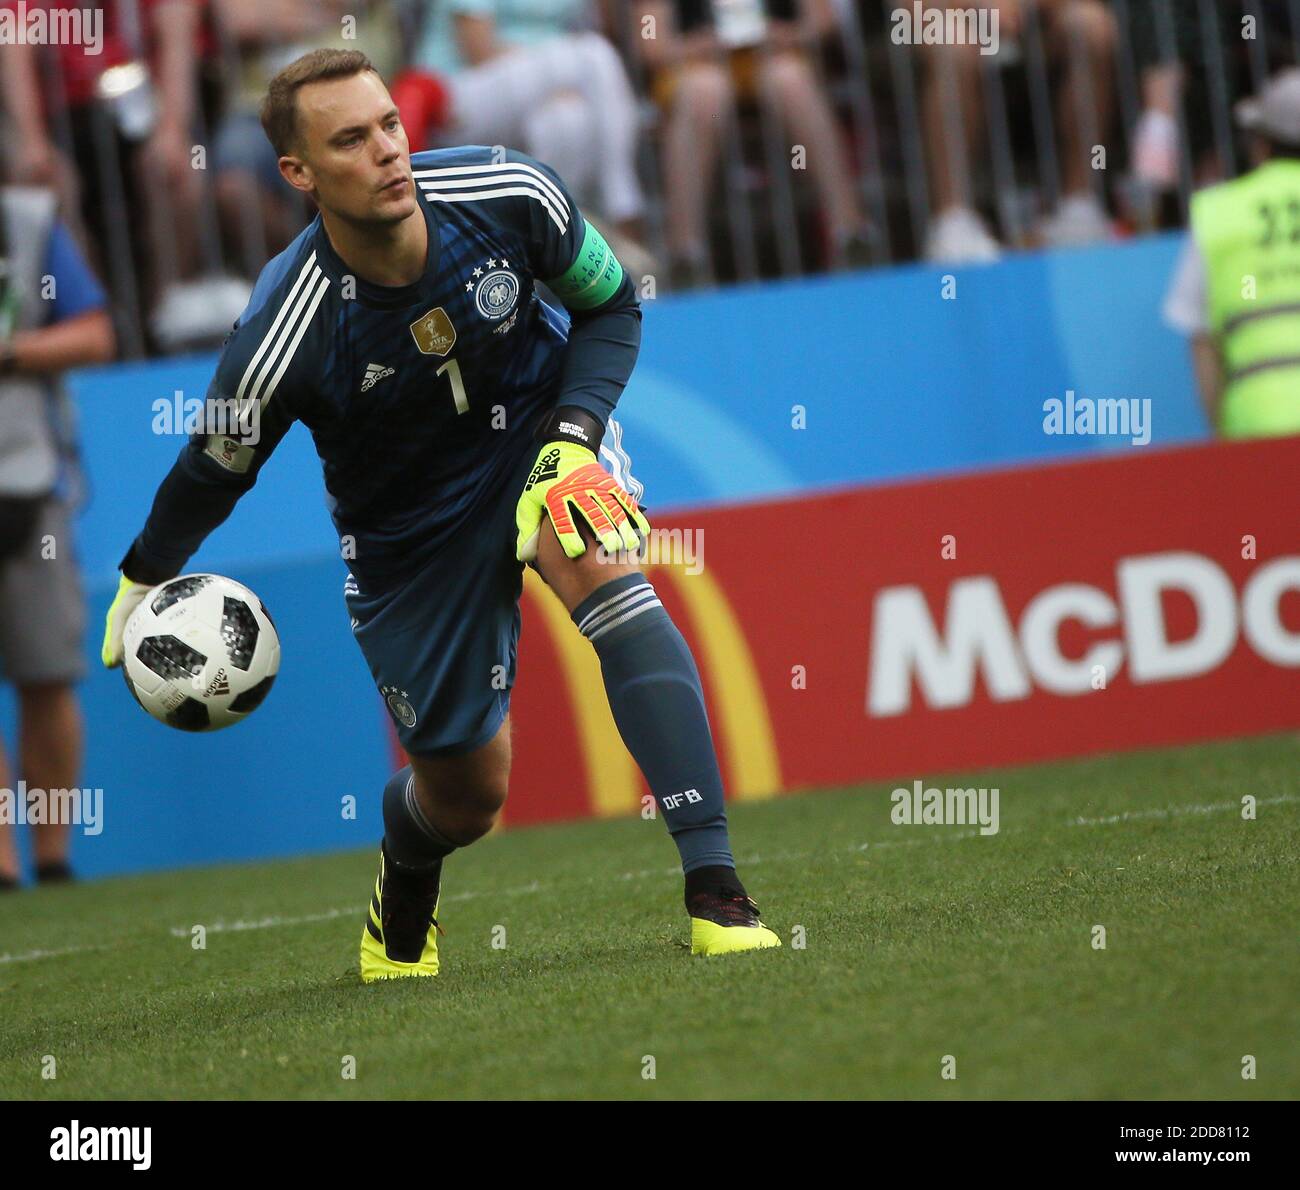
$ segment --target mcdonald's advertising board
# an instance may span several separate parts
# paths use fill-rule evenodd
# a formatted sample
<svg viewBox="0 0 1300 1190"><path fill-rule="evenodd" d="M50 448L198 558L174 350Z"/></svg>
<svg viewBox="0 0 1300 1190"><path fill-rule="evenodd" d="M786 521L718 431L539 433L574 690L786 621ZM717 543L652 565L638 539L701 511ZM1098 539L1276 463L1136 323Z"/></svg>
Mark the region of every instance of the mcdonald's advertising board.
<svg viewBox="0 0 1300 1190"><path fill-rule="evenodd" d="M1031 467L666 515L655 521L662 541L690 543L692 562L649 562L645 571L695 651L729 797L755 800L785 792L1300 727L1300 526L1293 480L1300 471L1300 437L1271 441L1125 453L1100 460ZM597 657L531 571L525 589L519 672L512 703L514 759L510 823L633 813L648 792L607 711Z"/></svg>

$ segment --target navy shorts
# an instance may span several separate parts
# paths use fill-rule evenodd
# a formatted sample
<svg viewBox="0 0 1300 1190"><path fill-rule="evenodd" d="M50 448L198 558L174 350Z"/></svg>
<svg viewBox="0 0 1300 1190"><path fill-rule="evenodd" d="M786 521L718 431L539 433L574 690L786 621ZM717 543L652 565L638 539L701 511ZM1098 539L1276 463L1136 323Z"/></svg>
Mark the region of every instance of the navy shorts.
<svg viewBox="0 0 1300 1190"><path fill-rule="evenodd" d="M479 749L496 735L507 713L515 676L523 566L515 557L515 508L537 452L529 450L491 508L404 584L381 592L363 592L350 574L343 590L354 634L395 725L399 741L410 756L453 755ZM619 424L611 418L600 451L600 463L640 503L643 487L631 474Z"/></svg>

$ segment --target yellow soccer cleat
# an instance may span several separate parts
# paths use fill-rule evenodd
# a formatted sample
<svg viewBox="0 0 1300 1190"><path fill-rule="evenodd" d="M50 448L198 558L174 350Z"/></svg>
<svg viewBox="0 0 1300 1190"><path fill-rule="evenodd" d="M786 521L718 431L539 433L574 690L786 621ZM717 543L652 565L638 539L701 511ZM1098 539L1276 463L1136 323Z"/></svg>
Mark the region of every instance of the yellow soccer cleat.
<svg viewBox="0 0 1300 1190"><path fill-rule="evenodd" d="M780 938L760 920L758 905L740 890L723 888L694 894L688 901L688 911L691 921L691 955L713 956L782 946Z"/></svg>
<svg viewBox="0 0 1300 1190"><path fill-rule="evenodd" d="M360 975L364 983L397 978L437 976L439 970L437 936L440 930L436 917L440 893L440 872L431 878L399 874L389 867L381 846L380 868L362 936L360 954Z"/></svg>

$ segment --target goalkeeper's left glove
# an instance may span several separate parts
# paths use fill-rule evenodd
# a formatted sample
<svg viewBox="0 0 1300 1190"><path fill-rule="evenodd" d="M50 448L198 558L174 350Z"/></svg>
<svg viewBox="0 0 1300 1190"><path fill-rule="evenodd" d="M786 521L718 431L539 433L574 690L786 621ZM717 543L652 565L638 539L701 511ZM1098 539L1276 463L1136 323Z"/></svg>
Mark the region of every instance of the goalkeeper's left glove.
<svg viewBox="0 0 1300 1190"><path fill-rule="evenodd" d="M573 513L575 509L607 552L635 551L651 527L635 501L596 460L601 429L597 420L580 410L568 409L555 412L543 426L543 444L516 508L517 539L516 558L524 563L536 560L542 516L547 514L567 557L575 558L585 553L586 546Z"/></svg>
<svg viewBox="0 0 1300 1190"><path fill-rule="evenodd" d="M126 624L132 614L152 588L149 584L135 582L122 575L114 598L107 612L104 637L101 652L102 663L109 668L117 668L123 661L123 635Z"/></svg>

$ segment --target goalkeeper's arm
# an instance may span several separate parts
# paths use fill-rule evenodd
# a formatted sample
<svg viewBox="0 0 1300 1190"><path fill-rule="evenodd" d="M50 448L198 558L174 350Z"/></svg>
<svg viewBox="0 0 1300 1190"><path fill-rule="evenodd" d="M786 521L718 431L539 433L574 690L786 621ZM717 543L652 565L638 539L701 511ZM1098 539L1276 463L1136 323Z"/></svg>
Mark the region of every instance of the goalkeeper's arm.
<svg viewBox="0 0 1300 1190"><path fill-rule="evenodd" d="M152 587L178 574L209 533L224 521L247 487L214 481L214 477L203 475L186 447L158 489L147 523L118 566L122 573L114 599L107 610L101 660L109 669L121 664L124 632L128 619Z"/></svg>
<svg viewBox="0 0 1300 1190"><path fill-rule="evenodd" d="M210 533L226 520L241 496L253 487L260 469L292 422L283 403L275 416L259 418L256 434L234 435L199 432L188 441L158 489L144 527L119 564L122 575L116 595L107 612L101 658L108 668L121 664L123 631L127 620L150 588L179 574ZM209 395L208 409L222 409Z"/></svg>
<svg viewBox="0 0 1300 1190"><path fill-rule="evenodd" d="M119 565L123 575L136 582L155 585L177 575L211 532L226 520L240 498L252 485L255 476L249 475L246 483L213 471L190 444L184 449L159 487L144 527Z"/></svg>
<svg viewBox="0 0 1300 1190"><path fill-rule="evenodd" d="M101 656L102 663L111 669L122 662L123 634L127 620L152 587L180 573L191 555L198 549L207 535L225 520L242 494L252 486L252 479L237 484L207 471L191 444L187 444L157 491L146 525L119 564L122 575L115 597L107 610Z"/></svg>
<svg viewBox="0 0 1300 1190"><path fill-rule="evenodd" d="M598 456L605 427L634 368L641 341L641 311L632 281L597 228L585 219L561 178L548 165L513 150L506 156L532 184L522 187L515 204L520 228L526 236L529 266L565 306L572 320L554 408L538 429L539 454L517 507L516 557L527 562L537 557L541 519L548 516L568 557L578 557L586 548L573 510L607 550L634 549L650 527L634 500L599 465Z"/></svg>

